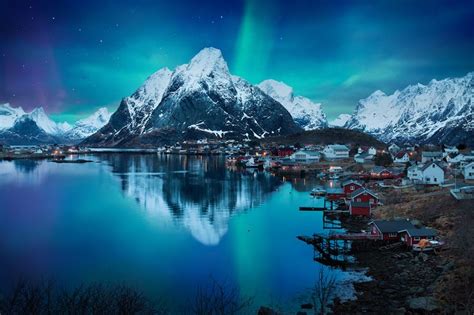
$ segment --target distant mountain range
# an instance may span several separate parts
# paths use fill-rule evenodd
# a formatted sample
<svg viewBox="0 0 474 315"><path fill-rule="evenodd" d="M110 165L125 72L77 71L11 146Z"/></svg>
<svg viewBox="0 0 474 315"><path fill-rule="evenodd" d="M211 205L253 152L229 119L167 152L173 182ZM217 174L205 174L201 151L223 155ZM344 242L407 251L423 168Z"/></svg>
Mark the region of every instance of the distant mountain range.
<svg viewBox="0 0 474 315"><path fill-rule="evenodd" d="M0 143L16 145L48 144L55 143L77 143L94 133L108 122L110 115L106 108L102 108L87 118L78 121L72 125L65 123L56 123L48 117L43 108L36 108L27 114L21 107L14 108L8 104L0 104Z"/></svg>
<svg viewBox="0 0 474 315"><path fill-rule="evenodd" d="M448 78L440 81L432 80L428 85L416 84L388 95L379 90L359 102L352 114L342 114L329 123L320 103L315 103L305 97L294 95L293 89L285 83L267 79L256 86L241 78L231 74L221 52L214 48L204 48L187 64L182 65L173 70L164 67L153 74L130 96L123 99L112 116L104 107L91 116L72 125L52 121L40 107L27 114L20 108L14 108L6 104L0 106L0 143L23 143L80 142L85 145L98 146L139 146L169 144L188 139L216 138L221 139L261 139L270 137L291 135L302 131L339 127L367 132L383 142L453 144L464 143L474 147L474 71L461 78Z"/></svg>
<svg viewBox="0 0 474 315"><path fill-rule="evenodd" d="M385 142L404 142L427 143L456 145L462 143L474 146L474 71L461 78L449 78L439 81L433 80L427 85L418 84L409 86L400 91L398 90L389 96L380 90L373 93L367 98L360 101L350 119L344 124L345 128L360 130L371 134Z"/></svg>

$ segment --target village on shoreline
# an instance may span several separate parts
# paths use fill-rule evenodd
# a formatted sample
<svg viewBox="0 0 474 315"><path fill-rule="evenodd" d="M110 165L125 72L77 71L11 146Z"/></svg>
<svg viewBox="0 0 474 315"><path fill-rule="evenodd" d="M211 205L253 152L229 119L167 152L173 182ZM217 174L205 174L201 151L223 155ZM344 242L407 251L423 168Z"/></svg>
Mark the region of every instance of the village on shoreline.
<svg viewBox="0 0 474 315"><path fill-rule="evenodd" d="M231 168L244 168L271 172L285 179L296 178L313 178L321 182L310 193L313 198L324 200L324 207L300 207L300 211L322 211L327 222L339 222L346 232L317 235L297 236L303 241L313 246L315 261L336 268L348 268L347 256L354 256L359 266L368 267L368 274L375 281L355 284L357 301L341 301L336 298L331 306L334 313L378 312L386 310L387 304L391 313L422 312L440 312L447 309L451 311L467 309L472 306L459 304L452 290L466 282L472 271L472 256L462 255L466 250L457 244L462 229L461 222L474 222L471 214L466 212L474 199L474 150L461 146L399 146L395 144L386 147L349 144L305 145L301 144L281 145L273 143L200 140L156 148L86 148L78 146L47 145L35 146L0 146L0 160L35 159L45 159L57 162L78 163L89 162L79 157L94 154L122 153L127 154L141 154L219 156L225 157L227 166Z"/></svg>

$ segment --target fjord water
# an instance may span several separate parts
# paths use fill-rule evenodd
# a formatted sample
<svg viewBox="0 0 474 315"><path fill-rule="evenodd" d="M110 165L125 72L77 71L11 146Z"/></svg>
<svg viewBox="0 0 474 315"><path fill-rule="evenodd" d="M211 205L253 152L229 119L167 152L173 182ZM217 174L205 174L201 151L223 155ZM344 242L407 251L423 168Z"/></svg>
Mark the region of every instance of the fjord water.
<svg viewBox="0 0 474 315"><path fill-rule="evenodd" d="M0 285L6 290L21 277L35 280L51 278L62 286L71 287L89 283L122 283L138 288L153 299L158 298L167 302L171 308L185 305L192 300L198 286L204 286L212 279L238 287L243 295L254 296L256 304L298 305L299 299L313 284L320 265L313 261L313 248L296 239L296 235L309 235L316 232L323 232L321 212L298 212L298 206L315 204L308 193L314 186L307 180L286 180L265 172L226 169L224 158L125 154L104 154L85 157L95 162L84 164L58 164L48 161L0 161Z"/></svg>

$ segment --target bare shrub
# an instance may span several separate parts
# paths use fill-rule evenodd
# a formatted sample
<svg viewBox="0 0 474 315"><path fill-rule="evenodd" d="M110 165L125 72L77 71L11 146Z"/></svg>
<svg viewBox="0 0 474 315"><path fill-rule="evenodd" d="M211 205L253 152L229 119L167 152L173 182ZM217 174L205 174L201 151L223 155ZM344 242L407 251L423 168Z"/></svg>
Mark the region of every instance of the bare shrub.
<svg viewBox="0 0 474 315"><path fill-rule="evenodd" d="M319 314L324 315L327 311L327 307L333 296L336 288L336 279L334 275L330 272L330 268L323 266L322 265L316 276L314 287L312 289L311 294L311 298L314 306L314 310L315 314Z"/></svg>
<svg viewBox="0 0 474 315"><path fill-rule="evenodd" d="M253 304L253 297L245 297L241 296L239 289L233 286L222 284L211 278L209 284L206 286L198 286L191 308L192 312L197 315L228 315L237 314L247 309Z"/></svg>

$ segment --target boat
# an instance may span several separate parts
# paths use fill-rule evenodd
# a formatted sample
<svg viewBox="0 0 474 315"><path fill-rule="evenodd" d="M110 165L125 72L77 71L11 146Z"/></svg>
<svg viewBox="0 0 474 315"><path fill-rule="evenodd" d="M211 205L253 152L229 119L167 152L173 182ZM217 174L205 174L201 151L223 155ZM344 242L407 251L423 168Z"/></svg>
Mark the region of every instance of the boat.
<svg viewBox="0 0 474 315"><path fill-rule="evenodd" d="M432 251L440 247L444 244L444 242L435 240L428 240L422 239L418 244L414 244L411 249L415 252L425 252Z"/></svg>
<svg viewBox="0 0 474 315"><path fill-rule="evenodd" d="M326 196L327 192L325 188L321 186L316 186L318 187L313 188L310 194L313 196Z"/></svg>

